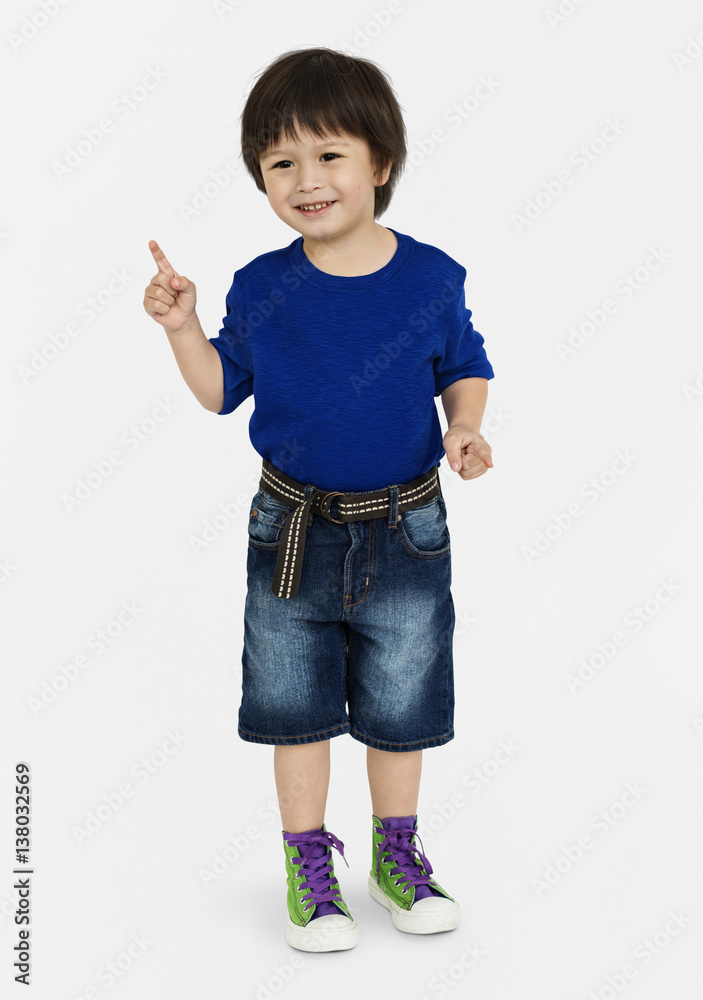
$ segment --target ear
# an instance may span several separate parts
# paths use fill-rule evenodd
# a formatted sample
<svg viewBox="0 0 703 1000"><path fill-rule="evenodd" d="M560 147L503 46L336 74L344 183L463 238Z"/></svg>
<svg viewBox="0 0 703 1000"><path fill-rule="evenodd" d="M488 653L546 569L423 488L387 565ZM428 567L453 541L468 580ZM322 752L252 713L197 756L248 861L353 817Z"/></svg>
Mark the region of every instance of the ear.
<svg viewBox="0 0 703 1000"><path fill-rule="evenodd" d="M376 183L376 186L384 186L388 179L392 168L392 160L388 160L385 165L386 166L381 167L377 165L374 175L374 179Z"/></svg>

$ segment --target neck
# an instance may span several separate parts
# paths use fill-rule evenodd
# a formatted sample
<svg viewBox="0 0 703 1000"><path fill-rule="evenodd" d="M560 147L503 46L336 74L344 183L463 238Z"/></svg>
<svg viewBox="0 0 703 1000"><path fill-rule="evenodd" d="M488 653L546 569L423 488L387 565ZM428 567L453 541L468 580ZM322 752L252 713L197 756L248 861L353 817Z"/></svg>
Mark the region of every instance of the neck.
<svg viewBox="0 0 703 1000"><path fill-rule="evenodd" d="M326 273L342 276L357 276L372 273L381 268L391 260L397 247L397 241L394 232L374 222L371 231L354 232L329 240L303 240L303 249L307 257L315 267Z"/></svg>

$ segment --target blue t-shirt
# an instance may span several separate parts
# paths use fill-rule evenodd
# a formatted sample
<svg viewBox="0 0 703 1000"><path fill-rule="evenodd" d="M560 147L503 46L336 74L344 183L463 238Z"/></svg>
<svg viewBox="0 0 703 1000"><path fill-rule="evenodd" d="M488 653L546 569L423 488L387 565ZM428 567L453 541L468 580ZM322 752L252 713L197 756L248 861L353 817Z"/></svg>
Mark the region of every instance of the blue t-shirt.
<svg viewBox="0 0 703 1000"><path fill-rule="evenodd" d="M321 271L306 258L301 235L287 247L258 256L236 272L226 299L226 313L218 337L209 339L222 356L225 398L220 414L229 414L252 393L256 404L248 426L254 449L293 479L329 490L366 491L411 481L438 464L445 453L435 399L452 382L467 377L494 378L494 373L465 302L466 269L441 250L393 230L398 242L394 256L383 268L363 276L337 276Z"/></svg>

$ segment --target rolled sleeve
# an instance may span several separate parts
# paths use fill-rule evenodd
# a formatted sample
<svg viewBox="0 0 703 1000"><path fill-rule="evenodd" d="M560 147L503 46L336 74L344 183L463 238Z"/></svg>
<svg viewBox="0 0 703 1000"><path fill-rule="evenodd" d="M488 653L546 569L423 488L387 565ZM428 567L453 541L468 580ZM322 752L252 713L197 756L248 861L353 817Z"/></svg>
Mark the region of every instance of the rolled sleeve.
<svg viewBox="0 0 703 1000"><path fill-rule="evenodd" d="M466 276L466 270L462 268L461 278L457 283L457 293L449 308L446 322L441 324L444 334L444 341L441 347L441 353L434 358L435 396L439 395L453 382L463 378L473 377L494 378L494 371L484 348L484 338L474 327L471 321L472 311L466 307L464 283Z"/></svg>
<svg viewBox="0 0 703 1000"><path fill-rule="evenodd" d="M223 319L223 323L217 338L209 338L209 342L219 351L223 369L224 401L223 406L219 413L223 415L233 412L254 390L254 375L250 343L247 334L245 298L236 271L233 282L226 298L226 314Z"/></svg>

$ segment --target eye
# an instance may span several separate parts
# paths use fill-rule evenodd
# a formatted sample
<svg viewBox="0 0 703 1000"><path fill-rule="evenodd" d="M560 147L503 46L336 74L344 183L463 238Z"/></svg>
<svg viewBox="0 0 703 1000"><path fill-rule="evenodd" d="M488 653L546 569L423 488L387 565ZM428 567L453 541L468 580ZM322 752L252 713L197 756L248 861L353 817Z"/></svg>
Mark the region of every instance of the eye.
<svg viewBox="0 0 703 1000"><path fill-rule="evenodd" d="M285 160L277 163L273 165L272 170L282 166L289 163L290 165L291 161ZM322 154L322 158L329 157L340 158L340 154L331 153Z"/></svg>

